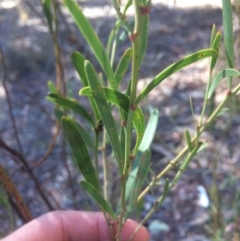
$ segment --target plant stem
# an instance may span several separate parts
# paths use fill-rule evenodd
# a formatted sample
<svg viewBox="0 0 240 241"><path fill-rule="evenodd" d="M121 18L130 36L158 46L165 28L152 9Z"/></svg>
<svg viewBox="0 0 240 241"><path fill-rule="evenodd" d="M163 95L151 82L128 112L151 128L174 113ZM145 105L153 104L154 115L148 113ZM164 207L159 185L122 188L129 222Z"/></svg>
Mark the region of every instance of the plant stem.
<svg viewBox="0 0 240 241"><path fill-rule="evenodd" d="M149 184L138 197L137 201L140 201L148 192L154 185L154 183L162 178L169 170L173 168L173 165L177 163L180 159L181 158L185 155L188 150L188 146L186 145L178 155L172 160L170 162L161 173L158 174L155 179L156 179ZM229 100L231 97L236 95L240 89L240 83L233 91L231 94L227 94L226 96L219 105L216 109L211 115L203 126L200 126L199 130L199 134L201 134L215 119L221 110ZM196 139L196 135L191 139L191 141L193 145Z"/></svg>
<svg viewBox="0 0 240 241"><path fill-rule="evenodd" d="M102 151L103 168L103 194L106 201L108 201L108 169L107 165L106 150L106 138L107 132L106 134L106 130L104 127L103 131L103 135L102 148L101 147Z"/></svg>
<svg viewBox="0 0 240 241"><path fill-rule="evenodd" d="M135 12L135 26L134 31L131 35L130 38L132 42L133 55L132 62L132 67L131 86L129 108L127 123L125 130L125 146L124 165L122 178L121 191L121 211L117 234L116 236L116 240L119 241L120 236L123 224L124 223L125 203L126 182L130 167L130 154L131 146L132 128L132 124L134 112L136 109L135 103L136 99L137 87L140 63L140 50L141 36L139 36L139 27L140 29L139 22L140 17L139 4L140 6L139 0L133 0L133 4Z"/></svg>
<svg viewBox="0 0 240 241"><path fill-rule="evenodd" d="M202 126L203 117L205 113L208 100L208 94L211 82L212 82L212 77L211 70L209 76L209 77L206 89L206 93L205 94L203 106L201 114L200 121L199 125Z"/></svg>

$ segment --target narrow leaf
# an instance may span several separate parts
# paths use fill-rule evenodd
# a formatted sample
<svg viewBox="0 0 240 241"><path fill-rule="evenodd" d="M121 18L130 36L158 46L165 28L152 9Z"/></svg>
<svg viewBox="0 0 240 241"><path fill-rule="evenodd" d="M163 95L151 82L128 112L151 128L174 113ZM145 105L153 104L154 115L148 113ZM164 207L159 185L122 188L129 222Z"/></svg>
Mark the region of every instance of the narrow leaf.
<svg viewBox="0 0 240 241"><path fill-rule="evenodd" d="M170 189L169 180L168 178L165 180L163 193L162 195L159 199L157 205L157 207L155 207L156 209L160 206L161 206L167 195Z"/></svg>
<svg viewBox="0 0 240 241"><path fill-rule="evenodd" d="M156 132L159 116L159 111L155 108L149 107L150 113L150 117L145 131L144 134L143 138L139 147L139 150L144 152L145 151L150 148L150 146L153 140L154 136Z"/></svg>
<svg viewBox="0 0 240 241"><path fill-rule="evenodd" d="M114 120L104 92L103 89L98 80L98 77L95 71L95 70L89 61L85 61L85 69L88 80L92 93L94 99L99 112L103 123L108 135L108 137L112 146L119 168L119 172L122 173L123 163L123 158L121 149L120 142Z"/></svg>
<svg viewBox="0 0 240 241"><path fill-rule="evenodd" d="M149 13L147 14L141 14L140 19L140 23L139 23L141 27L140 29L140 33L139 33L141 37L139 38L141 38L141 42L140 57L140 62L141 60L140 65L143 59L147 48L148 38L148 33L149 17Z"/></svg>
<svg viewBox="0 0 240 241"><path fill-rule="evenodd" d="M197 152L195 153L197 154L201 152L205 149L207 148L208 144L209 143L203 143L205 144L201 144L201 145Z"/></svg>
<svg viewBox="0 0 240 241"><path fill-rule="evenodd" d="M229 68L233 68L234 66L234 52L233 48L234 44L233 37L233 26L232 7L231 0L222 0L222 9L223 21L223 25L224 41L226 54L227 66ZM232 85L232 79L233 78L229 77L227 79L228 87L229 91L230 90Z"/></svg>
<svg viewBox="0 0 240 241"><path fill-rule="evenodd" d="M165 79L173 74L179 70L195 62L204 58L214 56L212 55L216 54L216 51L212 49L204 49L206 50L201 50L197 52L187 56L179 61L174 63L165 69L152 80L139 95L137 98L136 103L137 104L144 98L148 95L147 94L163 81Z"/></svg>
<svg viewBox="0 0 240 241"><path fill-rule="evenodd" d="M212 47L216 34L216 26L214 23L212 29L211 34L210 45L210 49Z"/></svg>
<svg viewBox="0 0 240 241"><path fill-rule="evenodd" d="M185 136L187 143L188 147L188 151L191 152L193 148L190 134L188 130L185 131Z"/></svg>
<svg viewBox="0 0 240 241"><path fill-rule="evenodd" d="M53 25L52 27L53 20L51 8L52 0L43 0L43 10L45 15L47 19L48 26L51 34L53 34Z"/></svg>
<svg viewBox="0 0 240 241"><path fill-rule="evenodd" d="M129 66L130 61L132 57L132 49L130 48L128 48L124 53L120 60L118 65L117 66L115 73L115 78L118 86L120 84Z"/></svg>
<svg viewBox="0 0 240 241"><path fill-rule="evenodd" d="M226 69L222 71L213 79L213 80L209 89L208 95L208 99L211 98L211 97L219 83L225 78L230 77L238 77L240 76L240 72L236 71L238 70L232 69Z"/></svg>
<svg viewBox="0 0 240 241"><path fill-rule="evenodd" d="M150 165L151 153L151 152L148 148L145 152L138 152L136 157L134 161L134 165L132 170L129 176L126 186L126 200L128 200L128 201L125 218L128 218L131 213L133 210L137 200L138 196L140 193L143 183L145 180L149 170Z"/></svg>
<svg viewBox="0 0 240 241"><path fill-rule="evenodd" d="M63 1L69 10L79 29L83 35L93 52L102 67L111 86L115 89L116 89L116 84L114 74L107 56L105 51L98 37L93 28L89 22L84 15L82 11L74 0L63 0Z"/></svg>
<svg viewBox="0 0 240 241"><path fill-rule="evenodd" d="M223 18L224 40L226 51L228 67L233 68L234 64L234 52L233 48L234 44L233 39L233 32L232 13L232 7L231 0L222 0L222 8Z"/></svg>
<svg viewBox="0 0 240 241"><path fill-rule="evenodd" d="M221 35L222 37L221 31L218 31L213 42L212 47L211 45L212 49L216 50L216 54L213 56L212 57L210 67L211 72L215 66L216 62L217 62L219 50L220 49Z"/></svg>
<svg viewBox="0 0 240 241"><path fill-rule="evenodd" d="M109 88L103 87L102 88L103 90L105 95L108 102L112 103L121 108L127 113L128 113L129 109L129 97L120 92L114 90ZM134 113L133 119L133 123L136 130L137 138L134 150L137 150L140 144L141 143L145 128L145 119L142 111L138 106ZM80 94L90 96L92 96L92 93L90 87L86 87L80 90Z"/></svg>
<svg viewBox="0 0 240 241"><path fill-rule="evenodd" d="M74 123L78 129L83 139L86 144L90 149L94 149L94 144L92 139L94 138L90 137L89 133L80 125L76 122L74 120ZM58 109L55 109L54 112L55 115L59 121L60 123L62 118L65 115L64 112Z"/></svg>
<svg viewBox="0 0 240 241"><path fill-rule="evenodd" d="M71 55L71 59L78 74L83 84L84 87L89 86L87 78L85 71L85 69L84 64L85 60L84 56L80 53L79 52L75 52ZM94 101L92 97L89 97L89 99L94 115L96 120L99 120L100 118L100 116L98 110Z"/></svg>
<svg viewBox="0 0 240 241"><path fill-rule="evenodd" d="M83 189L96 201L103 211L107 213L115 220L116 220L115 214L114 212L108 203L102 196L96 188L89 183L85 181L81 181L80 184Z"/></svg>
<svg viewBox="0 0 240 241"><path fill-rule="evenodd" d="M49 93L49 97L53 98L55 102L56 103L62 107L70 109L74 111L84 118L85 119L94 126L94 121L93 121L91 116L88 113L85 108L80 105L76 100L72 100L62 97L59 95L53 93Z"/></svg>
<svg viewBox="0 0 240 241"><path fill-rule="evenodd" d="M84 87L89 85L88 84L87 78L85 73L84 64L85 59L83 55L81 53L77 52L73 52L71 55L71 57L72 63L73 63L76 70L82 82Z"/></svg>
<svg viewBox="0 0 240 241"><path fill-rule="evenodd" d="M96 174L89 155L86 145L78 129L72 120L68 117L62 117L62 125L65 135L66 135L72 150L74 157L74 158L79 169L86 181L88 182L98 190L99 190L99 186Z"/></svg>
<svg viewBox="0 0 240 241"><path fill-rule="evenodd" d="M58 92L53 82L49 80L47 83L49 91L55 94L58 94Z"/></svg>
<svg viewBox="0 0 240 241"><path fill-rule="evenodd" d="M223 115L229 111L229 108L222 108L220 112L218 113L216 117L222 116Z"/></svg>

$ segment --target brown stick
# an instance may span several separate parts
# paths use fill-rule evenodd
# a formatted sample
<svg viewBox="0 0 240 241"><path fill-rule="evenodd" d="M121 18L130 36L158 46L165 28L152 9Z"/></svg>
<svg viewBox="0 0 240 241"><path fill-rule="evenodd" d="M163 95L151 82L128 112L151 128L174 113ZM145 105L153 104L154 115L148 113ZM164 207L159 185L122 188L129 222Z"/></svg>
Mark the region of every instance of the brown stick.
<svg viewBox="0 0 240 241"><path fill-rule="evenodd" d="M29 175L34 182L39 193L42 198L45 202L45 203L50 210L54 210L53 206L52 205L48 199L48 198L42 189L42 187L38 180L33 173L33 172L24 156L20 153L14 149L9 146L0 138L0 147L4 149L13 155L18 157L18 158L21 162Z"/></svg>
<svg viewBox="0 0 240 241"><path fill-rule="evenodd" d="M21 195L14 184L11 180L1 164L0 165L0 180L1 182L4 186L12 201L15 205L14 205L16 210L17 208L17 213L19 213L19 216L25 221L23 222L28 222L32 220L32 216L23 199Z"/></svg>

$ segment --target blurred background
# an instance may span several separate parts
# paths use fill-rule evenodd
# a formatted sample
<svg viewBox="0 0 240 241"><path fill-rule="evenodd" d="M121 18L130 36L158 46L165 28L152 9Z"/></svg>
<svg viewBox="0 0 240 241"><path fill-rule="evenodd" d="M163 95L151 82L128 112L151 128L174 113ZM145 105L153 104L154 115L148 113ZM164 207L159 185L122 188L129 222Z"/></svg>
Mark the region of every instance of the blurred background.
<svg viewBox="0 0 240 241"><path fill-rule="evenodd" d="M62 92L70 97L78 99L82 105L88 106L85 98L77 96L82 84L70 60L70 54L74 51L79 51L96 66L96 60L63 5L56 0L56 15L58 30L57 39L50 34L44 14L41 0L1 0L0 5L0 153L0 237L4 236L24 223L27 218L22 215L6 186L14 193L13 183L30 211L32 217L36 217L51 210L60 209L97 210L95 203L82 191L78 183L81 178L72 161L72 156L59 124L54 115L54 105L45 98L49 91L47 83L50 80L59 85ZM240 240L240 202L239 197L240 175L240 113L239 98L234 98L228 105L230 111L218 118L211 130L203 134L203 139L209 143L207 149L195 158L181 180L174 188L161 207L146 224L151 234L151 240L158 241L176 240L181 241ZM216 25L217 30L223 30L222 21L221 1L153 0L150 14L149 43L141 71L138 89L142 89L153 77L170 64L187 55L198 50L209 47L212 24ZM169 78L153 91L142 104L143 111L148 115L148 106L151 105L159 109L160 114L157 132L152 145L152 169L156 175L185 145L184 133L187 128L193 134L195 130L188 97L191 96L196 120L200 116L209 70L209 60L205 59L188 67ZM115 22L115 14L108 0L86 0L78 2L105 46L110 32ZM240 70L240 23L239 0L233 1L233 15L236 61L236 69ZM162 193L162 186L156 186L153 193L147 194L134 218L140 220L152 206L155 200ZM123 31L117 55L117 59L130 44ZM226 86L224 82L216 91L215 104L219 103L225 95ZM216 69L220 70L225 67L225 57L222 43ZM128 73L123 88L127 85ZM173 177L174 173L169 172L169 178Z"/></svg>

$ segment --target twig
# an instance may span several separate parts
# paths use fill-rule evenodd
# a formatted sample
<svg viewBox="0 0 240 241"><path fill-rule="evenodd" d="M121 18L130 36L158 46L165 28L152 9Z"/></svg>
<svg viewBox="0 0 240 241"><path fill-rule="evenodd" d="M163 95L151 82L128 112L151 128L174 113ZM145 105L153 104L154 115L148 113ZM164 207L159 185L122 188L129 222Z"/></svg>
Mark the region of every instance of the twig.
<svg viewBox="0 0 240 241"><path fill-rule="evenodd" d="M33 170L34 168L38 167L44 163L52 151L54 147L58 136L60 131L60 124L57 120L55 127L56 127L56 131L52 138L51 142L50 142L48 147L46 151L42 157L38 160L30 165Z"/></svg>
<svg viewBox="0 0 240 241"><path fill-rule="evenodd" d="M8 105L10 117L12 122L13 127L15 134L16 139L19 151L21 152L19 153L23 153L23 149L21 144L19 136L18 131L15 120L13 113L12 103L11 100L9 92L7 87L7 83L6 78L7 78L6 73L6 67L4 55L0 45L0 56L2 64L3 71L3 75L2 80L3 85L6 95L6 100Z"/></svg>
<svg viewBox="0 0 240 241"><path fill-rule="evenodd" d="M19 152L9 146L0 138L0 147L4 149L13 155L18 157L21 162L25 168L32 180L33 180L40 195L45 202L45 203L50 210L54 210L53 206L52 205L48 199L48 198L44 192L42 187L41 185L33 173L33 172L24 156Z"/></svg>
<svg viewBox="0 0 240 241"><path fill-rule="evenodd" d="M40 14L32 4L32 3L29 2L25 0L26 1L22 1L32 10L30 11L33 11L36 15L37 16L40 18L44 25L47 25L47 22L46 22L44 17ZM41 1L40 4L42 5Z"/></svg>
<svg viewBox="0 0 240 241"><path fill-rule="evenodd" d="M21 218L26 222L28 222L32 220L32 218L31 214L24 201L21 195L18 191L16 187L9 177L1 164L0 165L0 180L1 182L4 186L7 191L8 194L13 205L12 205Z"/></svg>

